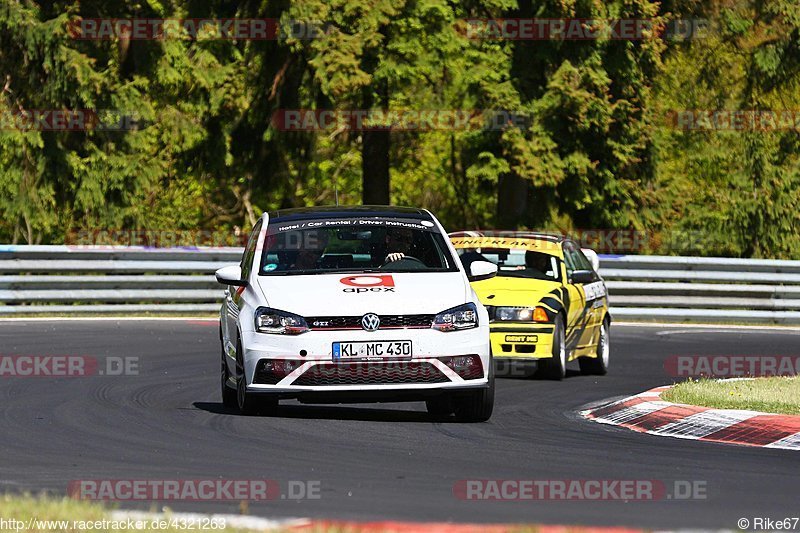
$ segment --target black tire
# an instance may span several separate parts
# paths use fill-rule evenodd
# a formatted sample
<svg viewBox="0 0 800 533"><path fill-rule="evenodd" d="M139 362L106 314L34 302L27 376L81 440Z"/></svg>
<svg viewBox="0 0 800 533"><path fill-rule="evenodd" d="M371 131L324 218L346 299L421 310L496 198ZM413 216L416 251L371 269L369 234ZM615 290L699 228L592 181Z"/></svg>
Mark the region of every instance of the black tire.
<svg viewBox="0 0 800 533"><path fill-rule="evenodd" d="M451 415L454 411L453 403L451 396L443 396L426 400L426 408L428 413L437 417L445 417Z"/></svg>
<svg viewBox="0 0 800 533"><path fill-rule="evenodd" d="M222 353L221 366L221 392L222 402L225 408L233 409L238 407L237 396L237 392L235 388L231 388L227 383L229 378L229 373L227 365L225 352L223 347Z"/></svg>
<svg viewBox="0 0 800 533"><path fill-rule="evenodd" d="M495 392L495 382L494 361L490 356L489 364L488 387L472 391L458 399L454 409L457 419L462 422L486 422L491 416L493 411Z"/></svg>
<svg viewBox="0 0 800 533"><path fill-rule="evenodd" d="M553 334L553 340L552 357L539 359L540 371L540 376L552 380L562 380L566 374L567 351L565 341L565 330L563 317L560 315L556 317Z"/></svg>
<svg viewBox="0 0 800 533"><path fill-rule="evenodd" d="M601 326L600 340L598 340L597 353L596 357L582 357L578 358L581 372L587 375L607 375L610 355L610 321L606 317Z"/></svg>
<svg viewBox="0 0 800 533"><path fill-rule="evenodd" d="M245 415L272 414L277 410L278 404L278 399L265 394L258 394L246 391L246 379L244 371L243 356L242 350L240 342L237 342L236 363L236 395L237 405L241 413Z"/></svg>

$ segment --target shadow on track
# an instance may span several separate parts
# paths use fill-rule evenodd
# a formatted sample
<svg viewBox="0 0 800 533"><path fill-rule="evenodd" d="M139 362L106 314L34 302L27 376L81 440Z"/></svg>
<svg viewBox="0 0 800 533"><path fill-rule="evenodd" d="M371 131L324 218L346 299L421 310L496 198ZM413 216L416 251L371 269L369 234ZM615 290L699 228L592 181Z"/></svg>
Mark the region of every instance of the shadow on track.
<svg viewBox="0 0 800 533"><path fill-rule="evenodd" d="M339 405L299 405L295 404L285 405L281 404L278 408L276 413L267 415L253 415L257 417L272 418L307 419L346 420L360 421L387 422L445 423L462 423L453 416L435 416L423 411L402 410ZM215 414L246 417L236 409L230 409L218 402L194 402L193 406L198 409Z"/></svg>
<svg viewBox="0 0 800 533"><path fill-rule="evenodd" d="M539 375L535 369L522 369L510 367L498 368L496 366L495 373L496 378L505 380L538 381L554 381ZM580 371L567 368L564 379L575 378L573 377L584 376Z"/></svg>

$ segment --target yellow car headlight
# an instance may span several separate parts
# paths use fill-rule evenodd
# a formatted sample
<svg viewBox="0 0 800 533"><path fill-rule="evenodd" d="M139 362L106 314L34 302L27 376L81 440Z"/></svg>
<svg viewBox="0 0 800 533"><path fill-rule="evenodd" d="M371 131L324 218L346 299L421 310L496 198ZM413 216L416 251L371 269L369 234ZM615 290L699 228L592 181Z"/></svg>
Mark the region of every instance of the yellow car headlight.
<svg viewBox="0 0 800 533"><path fill-rule="evenodd" d="M495 308L495 320L500 321L525 322L548 322L549 319L545 310L543 307L521 307L499 306Z"/></svg>

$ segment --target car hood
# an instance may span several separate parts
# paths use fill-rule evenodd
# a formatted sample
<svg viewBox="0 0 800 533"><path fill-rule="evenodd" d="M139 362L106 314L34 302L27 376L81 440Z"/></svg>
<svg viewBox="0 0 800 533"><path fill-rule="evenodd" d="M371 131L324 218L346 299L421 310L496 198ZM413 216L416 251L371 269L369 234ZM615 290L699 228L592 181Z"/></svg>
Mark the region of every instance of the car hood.
<svg viewBox="0 0 800 533"><path fill-rule="evenodd" d="M500 306L533 306L546 295L562 286L560 282L522 278L502 277L498 276L489 280L474 282L472 286L483 305Z"/></svg>
<svg viewBox="0 0 800 533"><path fill-rule="evenodd" d="M284 276L258 276L258 284L269 307L307 316L356 316L371 312L379 314L434 314L469 301L469 286L465 277L461 272L411 273L357 274L348 273Z"/></svg>

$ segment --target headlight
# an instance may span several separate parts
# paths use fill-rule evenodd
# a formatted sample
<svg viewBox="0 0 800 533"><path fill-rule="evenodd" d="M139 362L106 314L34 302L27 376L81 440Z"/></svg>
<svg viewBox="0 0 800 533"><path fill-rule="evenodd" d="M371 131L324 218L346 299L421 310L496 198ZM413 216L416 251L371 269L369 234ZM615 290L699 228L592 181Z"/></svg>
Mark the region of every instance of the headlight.
<svg viewBox="0 0 800 533"><path fill-rule="evenodd" d="M255 312L255 325L256 331L263 333L297 335L305 332L309 329L304 318L298 315L274 309L261 307Z"/></svg>
<svg viewBox="0 0 800 533"><path fill-rule="evenodd" d="M446 310L436 315L432 324L432 328L441 331L453 331L473 328L478 327L478 316L477 307L472 303L468 303L463 305Z"/></svg>
<svg viewBox="0 0 800 533"><path fill-rule="evenodd" d="M529 307L495 307L495 320L500 321L529 322L548 322L549 319L544 308L540 307L533 308Z"/></svg>

